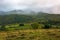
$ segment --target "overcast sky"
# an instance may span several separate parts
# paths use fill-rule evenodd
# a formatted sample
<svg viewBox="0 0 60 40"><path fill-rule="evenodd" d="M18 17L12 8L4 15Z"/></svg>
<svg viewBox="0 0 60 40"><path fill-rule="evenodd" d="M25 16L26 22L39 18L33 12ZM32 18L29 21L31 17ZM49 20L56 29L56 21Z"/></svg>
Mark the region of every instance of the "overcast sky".
<svg viewBox="0 0 60 40"><path fill-rule="evenodd" d="M41 9L39 10L44 10L51 7L58 5L60 5L60 0L0 0L0 11L4 11L17 9L23 9L21 10L29 9L38 10Z"/></svg>

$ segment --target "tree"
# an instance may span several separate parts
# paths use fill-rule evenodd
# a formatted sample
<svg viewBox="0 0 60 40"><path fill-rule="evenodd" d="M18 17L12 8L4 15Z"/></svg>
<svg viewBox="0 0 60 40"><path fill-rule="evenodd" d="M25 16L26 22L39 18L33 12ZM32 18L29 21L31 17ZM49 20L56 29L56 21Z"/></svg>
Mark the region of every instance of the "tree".
<svg viewBox="0 0 60 40"><path fill-rule="evenodd" d="M48 29L52 27L51 26L50 24L44 24L44 29Z"/></svg>
<svg viewBox="0 0 60 40"><path fill-rule="evenodd" d="M38 29L39 25L38 23L34 23L30 25L32 26L33 29Z"/></svg>

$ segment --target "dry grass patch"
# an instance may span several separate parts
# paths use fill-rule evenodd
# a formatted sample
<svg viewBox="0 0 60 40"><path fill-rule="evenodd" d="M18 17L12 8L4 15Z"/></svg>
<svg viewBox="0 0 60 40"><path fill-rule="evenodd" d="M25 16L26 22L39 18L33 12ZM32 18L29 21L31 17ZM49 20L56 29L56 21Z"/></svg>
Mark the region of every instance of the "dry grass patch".
<svg viewBox="0 0 60 40"><path fill-rule="evenodd" d="M23 30L11 31L4 32L0 32L0 40L60 40L60 29L41 29L37 30Z"/></svg>

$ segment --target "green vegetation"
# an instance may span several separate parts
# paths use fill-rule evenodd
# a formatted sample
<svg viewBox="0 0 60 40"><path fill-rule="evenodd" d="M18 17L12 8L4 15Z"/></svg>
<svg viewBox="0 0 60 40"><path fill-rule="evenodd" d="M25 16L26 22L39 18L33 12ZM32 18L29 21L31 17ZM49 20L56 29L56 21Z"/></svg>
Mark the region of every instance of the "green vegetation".
<svg viewBox="0 0 60 40"><path fill-rule="evenodd" d="M28 14L30 15L19 14L18 16L18 14L14 14L4 15L0 15L0 30L21 30L24 29L22 30L29 29L39 29L43 28L41 29L45 28L43 29L56 28L60 28L60 15L56 14L51 14L40 12L39 13L32 15ZM3 26L4 26L4 27L3 28Z"/></svg>
<svg viewBox="0 0 60 40"><path fill-rule="evenodd" d="M45 24L44 27L44 29L48 29L52 27L50 24Z"/></svg>
<svg viewBox="0 0 60 40"><path fill-rule="evenodd" d="M19 24L19 26L24 26L24 24Z"/></svg>
<svg viewBox="0 0 60 40"><path fill-rule="evenodd" d="M38 29L39 25L38 23L34 23L30 25L32 26L33 29Z"/></svg>
<svg viewBox="0 0 60 40"><path fill-rule="evenodd" d="M45 23L46 25L47 22L53 25L60 25L60 14L54 14L42 13L38 13L34 15L28 15L20 14L16 14L4 15L0 15L0 24L5 24L5 25L9 24L22 23L31 23L36 22Z"/></svg>
<svg viewBox="0 0 60 40"><path fill-rule="evenodd" d="M0 40L60 40L60 15L56 14L52 14L42 13L39 12L39 13L32 15L26 15L18 14L20 15L16 14L4 15L0 15Z"/></svg>
<svg viewBox="0 0 60 40"><path fill-rule="evenodd" d="M60 26L53 25L49 24L44 24L32 23L22 23L24 24L20 23L18 24L17 22L17 24L13 24L5 25L0 26L0 31L7 31L20 30L26 30L30 29L28 30L35 29L33 30L40 29L59 29L60 27Z"/></svg>

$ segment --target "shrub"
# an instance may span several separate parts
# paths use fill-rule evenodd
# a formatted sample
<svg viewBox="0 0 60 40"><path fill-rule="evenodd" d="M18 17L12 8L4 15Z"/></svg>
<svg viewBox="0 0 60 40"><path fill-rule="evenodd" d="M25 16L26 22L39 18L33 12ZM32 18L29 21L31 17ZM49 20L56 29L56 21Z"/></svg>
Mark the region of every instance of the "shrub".
<svg viewBox="0 0 60 40"><path fill-rule="evenodd" d="M38 29L39 25L38 23L34 23L30 25L32 26L33 29Z"/></svg>
<svg viewBox="0 0 60 40"><path fill-rule="evenodd" d="M6 25L1 25L0 30L2 31L6 31L7 30L5 26Z"/></svg>
<svg viewBox="0 0 60 40"><path fill-rule="evenodd" d="M19 26L24 26L24 24L19 24Z"/></svg>
<svg viewBox="0 0 60 40"><path fill-rule="evenodd" d="M50 24L44 24L44 29L48 29L52 27L51 26Z"/></svg>

